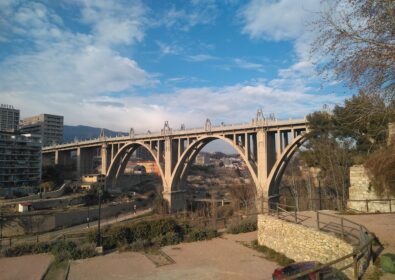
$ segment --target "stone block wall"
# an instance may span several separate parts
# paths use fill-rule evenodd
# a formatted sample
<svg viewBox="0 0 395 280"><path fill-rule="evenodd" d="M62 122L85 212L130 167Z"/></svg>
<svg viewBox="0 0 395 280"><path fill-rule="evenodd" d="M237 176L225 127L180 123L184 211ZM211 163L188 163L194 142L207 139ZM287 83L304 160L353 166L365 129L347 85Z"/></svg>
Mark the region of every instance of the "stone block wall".
<svg viewBox="0 0 395 280"><path fill-rule="evenodd" d="M355 165L350 168L350 181L349 196L349 200L347 204L348 208L363 212L390 212L391 208L395 208L395 205L390 206L388 201L370 201L366 202L366 200L373 200L386 199L386 197L379 197L375 192L368 176L366 170L363 165ZM362 201L351 201L353 200L364 200ZM395 201L391 202L394 203Z"/></svg>
<svg viewBox="0 0 395 280"><path fill-rule="evenodd" d="M328 233L311 228L298 224L291 223L268 215L258 215L258 243L279 252L296 261L317 261L322 263L326 263L344 256L353 252L353 246L342 240ZM334 267L340 268L352 262L352 258L348 258ZM345 271L347 275L352 276L353 270L350 268Z"/></svg>

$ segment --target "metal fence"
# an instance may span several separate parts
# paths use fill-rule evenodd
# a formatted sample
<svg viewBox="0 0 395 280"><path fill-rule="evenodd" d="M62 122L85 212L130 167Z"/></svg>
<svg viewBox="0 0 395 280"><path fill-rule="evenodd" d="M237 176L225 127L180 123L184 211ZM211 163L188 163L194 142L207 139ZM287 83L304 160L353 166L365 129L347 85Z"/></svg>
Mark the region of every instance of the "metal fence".
<svg viewBox="0 0 395 280"><path fill-rule="evenodd" d="M371 261L374 261L383 248L378 239L363 226L345 218L317 211L314 211L315 221L313 223L318 230L333 233L338 237L354 245L354 251L347 255L332 261L325 264L319 265L313 269L302 272L284 279L296 279L300 277L312 275L312 273L318 277L319 271L329 267L335 266L348 259L350 260L347 264L339 268L334 272L324 276L329 278L335 274L343 272L348 268L352 268L353 272L353 279L360 279L366 271ZM312 218L304 215L298 212L295 207L277 203L263 202L262 208L263 213L291 222L301 224L305 221Z"/></svg>

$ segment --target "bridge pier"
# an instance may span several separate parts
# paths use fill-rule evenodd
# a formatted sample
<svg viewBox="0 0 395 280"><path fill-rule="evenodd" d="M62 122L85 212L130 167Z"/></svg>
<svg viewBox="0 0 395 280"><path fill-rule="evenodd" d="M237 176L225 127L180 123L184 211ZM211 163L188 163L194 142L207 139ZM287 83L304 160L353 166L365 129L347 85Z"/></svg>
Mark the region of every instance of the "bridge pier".
<svg viewBox="0 0 395 280"><path fill-rule="evenodd" d="M187 205L186 202L186 196L185 191L181 190L182 191L163 192L163 197L168 203L169 207L169 211L172 212L182 211L186 210Z"/></svg>

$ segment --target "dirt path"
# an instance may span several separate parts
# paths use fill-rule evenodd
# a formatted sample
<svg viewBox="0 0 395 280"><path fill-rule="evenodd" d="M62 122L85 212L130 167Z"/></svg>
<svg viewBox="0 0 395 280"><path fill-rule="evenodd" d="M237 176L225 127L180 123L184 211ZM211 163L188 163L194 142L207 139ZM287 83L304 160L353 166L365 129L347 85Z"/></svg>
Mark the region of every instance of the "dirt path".
<svg viewBox="0 0 395 280"><path fill-rule="evenodd" d="M168 279L172 280L181 279L201 280L206 279L271 279L271 273L278 265L263 258L262 254L244 246L240 242L248 242L256 239L257 232L235 235L228 235L208 241L204 241L191 243L184 243L173 246L168 246L163 248L163 252L175 262L171 264L162 266L157 266L144 255L140 253L126 252L128 253L115 253L100 257L84 260L72 262L70 269L69 279L143 279L147 280L154 279Z"/></svg>
<svg viewBox="0 0 395 280"><path fill-rule="evenodd" d="M0 258L0 278L3 280L17 280L21 279L28 280L39 280L42 276L53 259L52 255L42 254L38 255L30 255L18 257L6 258Z"/></svg>

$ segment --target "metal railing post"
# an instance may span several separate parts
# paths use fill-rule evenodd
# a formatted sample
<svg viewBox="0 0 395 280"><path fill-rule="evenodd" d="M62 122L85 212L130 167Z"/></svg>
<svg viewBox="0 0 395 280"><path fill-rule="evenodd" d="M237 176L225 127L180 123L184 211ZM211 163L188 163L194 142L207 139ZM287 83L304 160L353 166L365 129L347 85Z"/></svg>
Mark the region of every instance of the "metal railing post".
<svg viewBox="0 0 395 280"><path fill-rule="evenodd" d="M277 218L279 218L279 212L278 201L276 204L276 210Z"/></svg>
<svg viewBox="0 0 395 280"><path fill-rule="evenodd" d="M356 280L360 279L359 278L358 264L358 260L357 255L356 253L353 257L353 267L354 273L353 278Z"/></svg>
<svg viewBox="0 0 395 280"><path fill-rule="evenodd" d="M316 217L317 229L320 230L320 224L319 217L319 213L320 212L316 211Z"/></svg>
<svg viewBox="0 0 395 280"><path fill-rule="evenodd" d="M368 213L369 212L368 201L369 200L364 201L366 202L366 212Z"/></svg>
<svg viewBox="0 0 395 280"><path fill-rule="evenodd" d="M294 211L295 219L295 223L298 223L297 216L297 210L295 207Z"/></svg>
<svg viewBox="0 0 395 280"><path fill-rule="evenodd" d="M344 239L345 238L344 229L344 219L345 218L341 217L341 230L342 238Z"/></svg>
<svg viewBox="0 0 395 280"><path fill-rule="evenodd" d="M391 199L389 199L389 208L391 214L392 212L392 210Z"/></svg>

